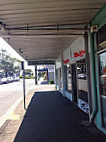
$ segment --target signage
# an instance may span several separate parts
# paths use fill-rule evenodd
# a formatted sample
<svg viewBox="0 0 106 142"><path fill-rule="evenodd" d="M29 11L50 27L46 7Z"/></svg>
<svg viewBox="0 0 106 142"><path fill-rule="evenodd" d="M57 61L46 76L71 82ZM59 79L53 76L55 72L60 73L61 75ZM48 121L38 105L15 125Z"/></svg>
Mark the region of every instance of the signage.
<svg viewBox="0 0 106 142"><path fill-rule="evenodd" d="M65 59L67 60L63 60L64 64L67 64L69 61L69 59Z"/></svg>
<svg viewBox="0 0 106 142"><path fill-rule="evenodd" d="M83 57L85 54L85 50L79 50L79 52L74 52L74 58L81 57Z"/></svg>
<svg viewBox="0 0 106 142"><path fill-rule="evenodd" d="M78 105L82 110L88 114L89 112L89 107L88 103L78 98Z"/></svg>

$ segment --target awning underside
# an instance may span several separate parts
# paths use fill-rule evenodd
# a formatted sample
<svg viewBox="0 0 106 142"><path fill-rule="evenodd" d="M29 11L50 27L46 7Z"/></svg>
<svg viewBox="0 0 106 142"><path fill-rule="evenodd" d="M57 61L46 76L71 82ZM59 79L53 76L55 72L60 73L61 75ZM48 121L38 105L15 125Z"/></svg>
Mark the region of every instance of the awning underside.
<svg viewBox="0 0 106 142"><path fill-rule="evenodd" d="M45 59L46 60L54 60L79 36L83 36L86 30L86 26L89 22L105 3L105 0L64 0L29 0L9 0L3 1L5 0L0 0L0 20L1 18L0 27L0 35L25 59L29 61L41 60Z"/></svg>

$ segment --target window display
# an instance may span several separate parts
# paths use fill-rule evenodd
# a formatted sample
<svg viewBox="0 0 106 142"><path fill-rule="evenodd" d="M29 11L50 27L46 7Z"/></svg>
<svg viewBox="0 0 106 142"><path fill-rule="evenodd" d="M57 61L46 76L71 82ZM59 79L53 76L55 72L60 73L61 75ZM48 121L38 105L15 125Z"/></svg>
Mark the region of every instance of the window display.
<svg viewBox="0 0 106 142"><path fill-rule="evenodd" d="M87 81L86 68L86 61L84 58L83 60L77 61L77 88L78 100L78 104L79 106L84 112L89 113L88 98L88 85Z"/></svg>
<svg viewBox="0 0 106 142"><path fill-rule="evenodd" d="M84 60L77 62L77 75L78 85L77 83L78 87L78 98L79 98L85 101L86 102L88 102L88 88L87 84L86 69L86 61Z"/></svg>

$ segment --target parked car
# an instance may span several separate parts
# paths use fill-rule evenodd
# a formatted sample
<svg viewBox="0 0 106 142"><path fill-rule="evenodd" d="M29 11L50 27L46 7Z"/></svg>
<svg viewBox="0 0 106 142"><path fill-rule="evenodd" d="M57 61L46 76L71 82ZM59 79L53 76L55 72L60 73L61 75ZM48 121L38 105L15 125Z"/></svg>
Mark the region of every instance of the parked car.
<svg viewBox="0 0 106 142"><path fill-rule="evenodd" d="M12 76L8 76L7 79L7 83L10 83L14 81Z"/></svg>
<svg viewBox="0 0 106 142"><path fill-rule="evenodd" d="M4 83L2 83L2 78L0 78L0 85Z"/></svg>
<svg viewBox="0 0 106 142"><path fill-rule="evenodd" d="M14 76L13 79L15 81L19 81L19 76Z"/></svg>
<svg viewBox="0 0 106 142"><path fill-rule="evenodd" d="M2 80L2 83L8 83L7 79L8 78L4 77L0 80Z"/></svg>
<svg viewBox="0 0 106 142"><path fill-rule="evenodd" d="M86 74L84 73L80 73L82 74L78 74L78 79L82 79L86 80Z"/></svg>

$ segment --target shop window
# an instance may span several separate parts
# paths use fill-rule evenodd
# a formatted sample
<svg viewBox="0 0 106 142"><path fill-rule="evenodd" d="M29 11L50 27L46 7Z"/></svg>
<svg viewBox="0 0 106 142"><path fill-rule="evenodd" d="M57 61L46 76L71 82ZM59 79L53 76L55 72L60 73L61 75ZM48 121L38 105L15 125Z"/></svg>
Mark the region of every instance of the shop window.
<svg viewBox="0 0 106 142"><path fill-rule="evenodd" d="M58 82L57 80L59 88L62 88L63 83L62 82L62 74L61 69L58 69Z"/></svg>
<svg viewBox="0 0 106 142"><path fill-rule="evenodd" d="M98 33L98 50L97 54L98 52L99 64L99 85L100 83L99 87L101 98L101 105L102 115L103 125L106 129L106 24Z"/></svg>
<svg viewBox="0 0 106 142"><path fill-rule="evenodd" d="M98 43L97 50L99 51L105 49L106 49L106 26L103 27L103 28L99 30L98 35Z"/></svg>
<svg viewBox="0 0 106 142"><path fill-rule="evenodd" d="M60 68L60 88L62 89L63 84L62 79L62 72Z"/></svg>
<svg viewBox="0 0 106 142"><path fill-rule="evenodd" d="M71 72L71 68L68 64L67 67L67 92L68 90L71 94L72 90L72 83Z"/></svg>
<svg viewBox="0 0 106 142"><path fill-rule="evenodd" d="M78 98L79 98L84 101L88 103L88 88L87 83L86 68L86 60L84 59L85 60L78 61L77 64L77 84L78 94Z"/></svg>

